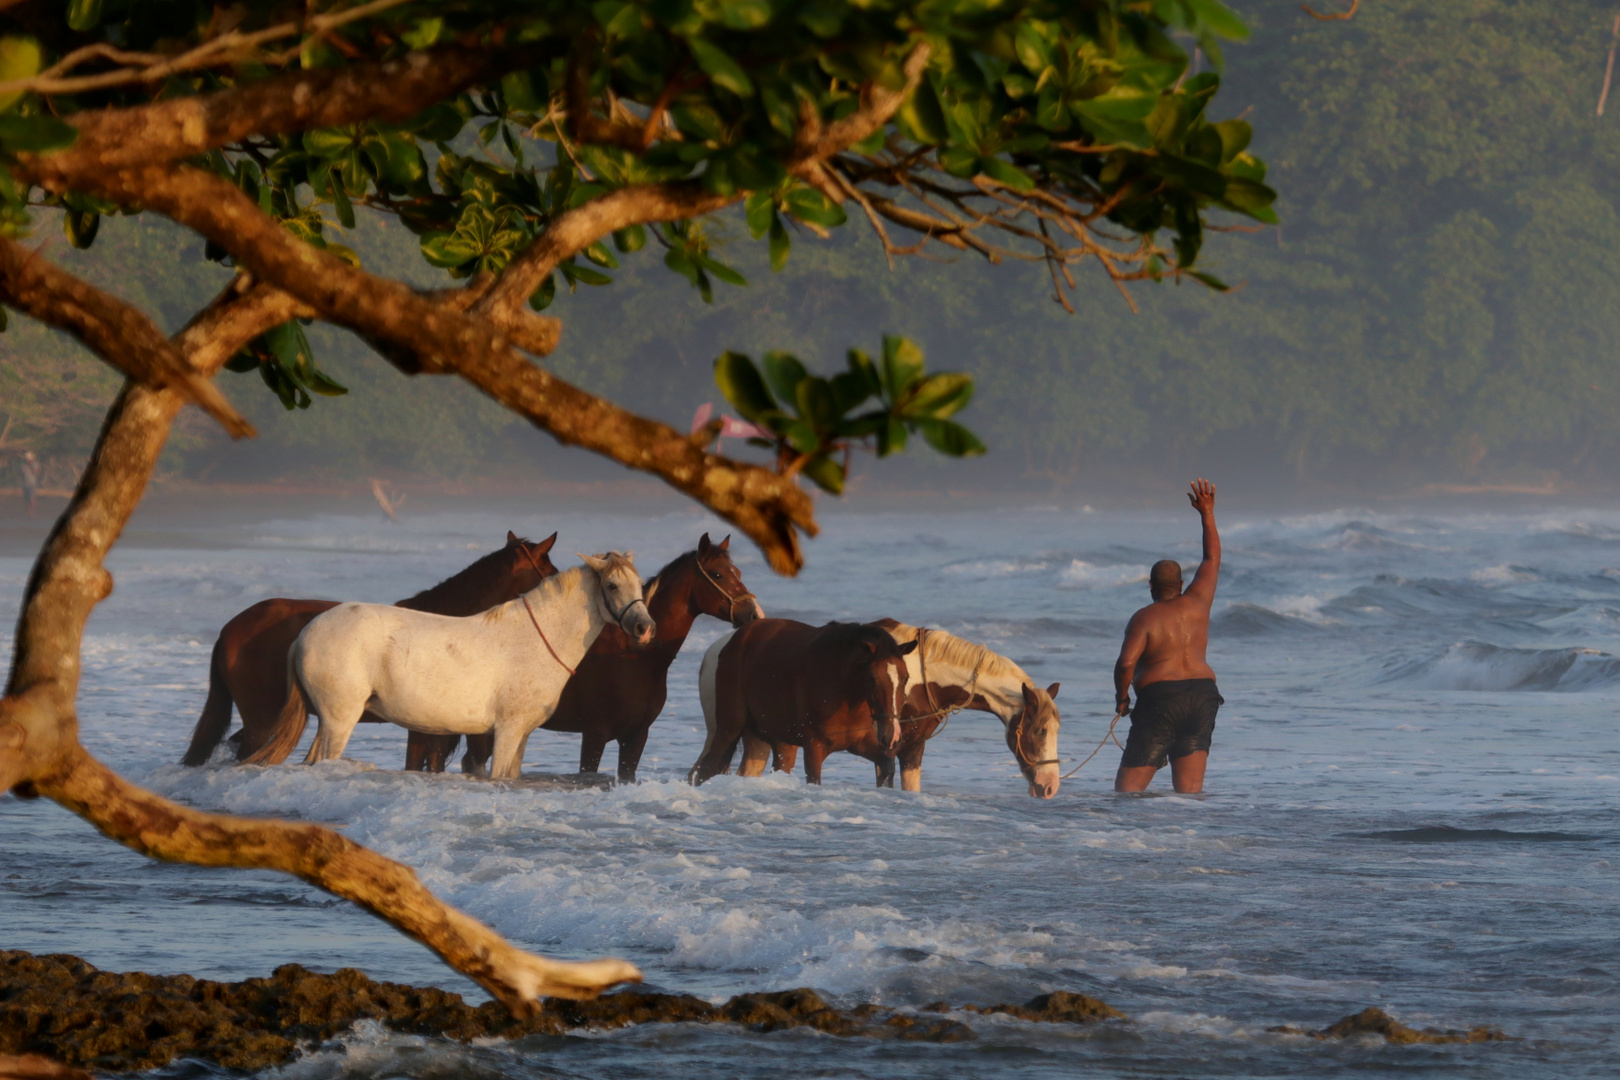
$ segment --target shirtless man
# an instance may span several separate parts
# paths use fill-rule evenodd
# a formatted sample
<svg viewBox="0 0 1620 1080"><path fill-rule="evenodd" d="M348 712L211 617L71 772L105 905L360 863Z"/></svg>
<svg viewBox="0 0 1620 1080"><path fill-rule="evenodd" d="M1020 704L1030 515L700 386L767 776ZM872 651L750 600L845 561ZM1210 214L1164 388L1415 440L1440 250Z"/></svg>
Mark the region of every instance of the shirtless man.
<svg viewBox="0 0 1620 1080"><path fill-rule="evenodd" d="M1181 567L1175 560L1160 560L1150 571L1150 589L1154 603L1137 611L1129 622L1114 673L1117 715L1131 715L1132 725L1115 781L1115 792L1141 792L1148 787L1157 771L1169 761L1176 793L1201 793L1217 708L1224 702L1217 690L1214 672L1205 660L1210 613L1221 563L1221 546L1213 515L1215 486L1201 478L1193 483L1188 498L1202 518L1203 559L1190 586L1183 591ZM1138 694L1133 710L1128 691L1134 683Z"/></svg>

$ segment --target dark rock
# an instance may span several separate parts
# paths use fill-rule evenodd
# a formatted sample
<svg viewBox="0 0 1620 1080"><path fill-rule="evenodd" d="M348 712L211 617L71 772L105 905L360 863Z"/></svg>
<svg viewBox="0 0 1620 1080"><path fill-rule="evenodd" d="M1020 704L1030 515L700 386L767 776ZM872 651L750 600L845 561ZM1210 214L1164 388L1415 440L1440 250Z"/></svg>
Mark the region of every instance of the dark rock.
<svg viewBox="0 0 1620 1080"><path fill-rule="evenodd" d="M1265 1030L1275 1033L1307 1035L1317 1039L1344 1038L1366 1034L1382 1035L1391 1044L1430 1044L1473 1043L1517 1040L1498 1029L1481 1026L1466 1030L1414 1029L1396 1021L1381 1009L1370 1007L1360 1013L1347 1016L1326 1028L1315 1031L1286 1026L1270 1027Z"/></svg>
<svg viewBox="0 0 1620 1080"><path fill-rule="evenodd" d="M558 1034L583 1028L605 1030L646 1023L735 1023L763 1032L806 1026L832 1035L947 1042L973 1039L973 1030L957 1021L905 1013L870 1004L839 1010L810 988L737 995L719 1007L694 996L627 990L590 1001L550 1000L537 1015L518 1021L494 1001L469 1007L459 995L432 988L374 981L353 968L322 975L291 964L279 968L269 977L226 983L179 976L102 972L77 957L0 950L0 1064L24 1060L9 1055L40 1055L57 1062L115 1072L159 1068L183 1056L212 1061L233 1069L253 1071L284 1063L301 1049L335 1037L360 1020L372 1020L398 1032L469 1041L476 1038ZM1035 999L1026 1006L975 1007L976 1013L1004 1012L1035 1021L1086 1022L1122 1016L1102 1001L1059 991ZM40 1080L73 1075L40 1073ZM925 1011L950 1011L941 1002Z"/></svg>

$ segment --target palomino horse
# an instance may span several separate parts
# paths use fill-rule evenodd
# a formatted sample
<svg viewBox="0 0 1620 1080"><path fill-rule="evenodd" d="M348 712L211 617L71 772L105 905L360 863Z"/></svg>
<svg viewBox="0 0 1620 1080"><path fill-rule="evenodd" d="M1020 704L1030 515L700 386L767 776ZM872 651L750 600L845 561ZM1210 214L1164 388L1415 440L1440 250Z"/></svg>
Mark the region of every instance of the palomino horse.
<svg viewBox="0 0 1620 1080"><path fill-rule="evenodd" d="M877 762L892 756L899 742L899 724L907 678L906 657L917 648L915 641L902 644L878 627L843 622L814 627L791 620L761 619L732 632L699 687L710 732L703 753L688 775L696 785L728 769L740 738L748 731L770 743L788 743L805 748L805 775L809 783L820 784L822 763L830 753L847 749Z"/></svg>
<svg viewBox="0 0 1620 1080"><path fill-rule="evenodd" d="M320 716L320 728L305 763L339 759L361 715L368 707L389 721L436 735L477 733L494 729L493 778L512 779L520 774L523 748L531 731L551 716L568 678L606 624L616 624L635 641L646 644L656 631L644 601L642 585L629 554L609 553L602 556L580 556L587 564L548 579L516 600L467 618L445 617L379 605L343 604L310 622L289 653L289 696L270 746L284 729L301 729L312 710Z"/></svg>
<svg viewBox="0 0 1620 1080"><path fill-rule="evenodd" d="M876 763L877 785L892 788L897 757L904 791L921 791L921 764L927 740L939 732L953 713L965 709L990 712L1004 723L1007 743L1034 798L1052 798L1060 786L1057 744L1061 720L1054 701L1061 684L1055 683L1042 692L1015 662L982 646L936 629L925 629L885 619L870 624L884 629L899 642L917 642L919 646L908 658L908 689L901 721L902 733L895 756ZM767 757L774 757L777 769L791 772L798 748L785 742L774 745L745 733L744 759L739 773L748 777L762 774Z"/></svg>
<svg viewBox="0 0 1620 1080"><path fill-rule="evenodd" d="M281 599L263 600L238 614L221 629L212 652L209 693L182 764L190 767L205 764L230 727L233 702L242 720L242 729L234 738L238 761L251 757L265 745L287 698L287 656L294 640L315 617L339 605L340 601ZM453 616L472 615L519 596L557 572L548 555L556 539L556 534L537 544L508 532L506 545L434 587L397 603L398 607ZM267 760L278 764L296 745L297 737L279 756Z"/></svg>
<svg viewBox="0 0 1620 1080"><path fill-rule="evenodd" d="M668 671L698 615L709 615L739 626L765 615L756 598L747 589L729 555L729 536L717 545L704 533L696 550L677 557L645 585L648 609L658 626L653 644L638 648L616 627L605 628L566 685L555 712L542 727L545 731L581 733L580 772L596 772L607 741L619 742L617 774L620 782L633 783L650 727L666 704ZM464 771L479 772L490 755L490 736L469 736ZM445 736L450 745L438 762L439 770L454 747L455 736Z"/></svg>

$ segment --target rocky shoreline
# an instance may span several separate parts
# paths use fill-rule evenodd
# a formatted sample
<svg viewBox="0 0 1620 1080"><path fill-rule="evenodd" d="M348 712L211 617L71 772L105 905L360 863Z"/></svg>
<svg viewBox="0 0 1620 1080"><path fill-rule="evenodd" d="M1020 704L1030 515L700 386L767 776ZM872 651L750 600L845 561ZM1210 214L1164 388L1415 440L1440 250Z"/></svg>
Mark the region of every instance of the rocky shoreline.
<svg viewBox="0 0 1620 1080"><path fill-rule="evenodd" d="M976 1038L969 1025L937 1013L1003 1014L1027 1021L1065 1023L1130 1022L1124 1014L1096 998L1062 991L1040 995L1024 1005L952 1006L941 1001L912 1013L866 1004L846 1009L833 1007L812 989L737 995L718 1005L693 996L629 989L586 1002L551 1000L537 1016L517 1020L495 1001L469 1007L459 995L433 988L375 981L353 968L322 975L291 964L279 968L271 976L228 983L178 976L103 972L77 957L0 950L0 1078L20 1074L17 1055L38 1055L51 1061L115 1072L159 1068L179 1058L200 1058L248 1072L284 1063L303 1048L337 1036L359 1020L373 1020L397 1032L466 1041L484 1037L509 1038L582 1029L606 1030L647 1023L734 1023L762 1032L805 1026L837 1036L952 1042ZM1419 1031L1400 1024L1375 1008L1316 1031L1282 1027L1267 1030L1326 1039L1374 1033L1393 1043L1497 1042L1509 1038L1499 1030Z"/></svg>

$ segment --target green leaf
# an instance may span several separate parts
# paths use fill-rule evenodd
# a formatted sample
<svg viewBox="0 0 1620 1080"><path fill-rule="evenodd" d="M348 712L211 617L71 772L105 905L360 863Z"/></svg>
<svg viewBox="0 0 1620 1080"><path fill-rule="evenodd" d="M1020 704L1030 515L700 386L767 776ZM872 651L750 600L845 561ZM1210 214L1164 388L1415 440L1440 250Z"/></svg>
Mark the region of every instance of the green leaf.
<svg viewBox="0 0 1620 1080"><path fill-rule="evenodd" d="M828 380L817 376L809 376L799 381L795 400L800 416L810 424L819 438L829 435L834 431L840 415L836 405L836 397Z"/></svg>
<svg viewBox="0 0 1620 1080"><path fill-rule="evenodd" d="M352 130L339 128L323 128L308 131L303 134L301 142L305 151L314 156L330 160L346 155L358 145L356 133Z"/></svg>
<svg viewBox="0 0 1620 1080"><path fill-rule="evenodd" d="M862 350L851 348L846 355L847 366L850 374L860 380L865 389L861 399L882 393L883 387L877 368L868 354Z"/></svg>
<svg viewBox="0 0 1620 1080"><path fill-rule="evenodd" d="M87 249L91 246L99 229L101 216L94 212L79 212L69 209L64 216L64 227L67 237L74 248Z"/></svg>
<svg viewBox="0 0 1620 1080"><path fill-rule="evenodd" d="M68 26L73 30L81 33L91 30L101 22L103 4L101 0L70 0L66 17Z"/></svg>
<svg viewBox="0 0 1620 1080"><path fill-rule="evenodd" d="M554 274L548 274L544 282L530 297L529 304L534 311L543 311L554 301L556 288Z"/></svg>
<svg viewBox="0 0 1620 1080"><path fill-rule="evenodd" d="M347 388L338 383L324 372L312 366L305 381L306 386L313 392L329 397L344 396L349 392Z"/></svg>
<svg viewBox="0 0 1620 1080"><path fill-rule="evenodd" d="M357 226L352 205L341 183L334 182L330 184L330 189L339 222L344 228L353 229Z"/></svg>
<svg viewBox="0 0 1620 1080"><path fill-rule="evenodd" d="M1033 75L1038 76L1053 64L1050 47L1044 36L1031 23L1025 22L1019 26L1015 38L1015 52L1021 64Z"/></svg>
<svg viewBox="0 0 1620 1080"><path fill-rule="evenodd" d="M966 428L950 420L925 420L917 422L917 426L928 443L938 452L954 457L977 456L987 452L984 444Z"/></svg>
<svg viewBox="0 0 1620 1080"><path fill-rule="evenodd" d="M69 146L77 139L77 129L62 121L47 115L37 115L29 117L8 115L0 117L0 147L7 153L23 152L41 154Z"/></svg>
<svg viewBox="0 0 1620 1080"><path fill-rule="evenodd" d="M776 216L773 195L768 191L756 190L749 195L745 202L745 217L752 237L757 240L768 232Z"/></svg>
<svg viewBox="0 0 1620 1080"><path fill-rule="evenodd" d="M244 350L238 353L224 364L226 369L236 373L244 373L257 370L260 365L259 358L250 352Z"/></svg>
<svg viewBox="0 0 1620 1080"><path fill-rule="evenodd" d="M847 221L847 216L842 208L816 189L802 186L789 190L784 199L787 211L795 217L807 222L829 228L841 226Z"/></svg>
<svg viewBox="0 0 1620 1080"><path fill-rule="evenodd" d="M899 417L891 415L887 419L887 424L877 432L877 452L879 457L885 457L892 453L902 452L905 448L907 440L907 432L904 424Z"/></svg>
<svg viewBox="0 0 1620 1080"><path fill-rule="evenodd" d="M447 103L440 102L428 108L406 124L406 128L428 142L449 142L457 137L465 123L465 119L460 112Z"/></svg>
<svg viewBox="0 0 1620 1080"><path fill-rule="evenodd" d="M948 142L950 135L944 112L936 92L929 80L923 79L897 112L895 120L901 131L906 137L917 143L927 145L939 145Z"/></svg>
<svg viewBox="0 0 1620 1080"><path fill-rule="evenodd" d="M1211 126L1220 138L1222 147L1221 154L1222 163L1231 162L1246 149L1252 138L1252 126L1241 120L1227 120Z"/></svg>
<svg viewBox="0 0 1620 1080"><path fill-rule="evenodd" d="M904 337L884 335L883 346L882 375L885 389L891 402L898 404L905 398L922 374L925 365L922 351L915 343Z"/></svg>
<svg viewBox="0 0 1620 1080"><path fill-rule="evenodd" d="M791 241L786 229L779 217L773 213L769 231L769 252L770 264L773 272L780 272L784 267L790 251Z"/></svg>
<svg viewBox="0 0 1620 1080"><path fill-rule="evenodd" d="M695 256L693 261L702 269L707 271L727 284L739 287L747 287L747 282L745 277L735 270L707 256Z"/></svg>
<svg viewBox="0 0 1620 1080"><path fill-rule="evenodd" d="M1249 28L1238 16L1218 0L1182 0L1196 14L1203 26L1214 34L1236 41L1246 41L1249 36Z"/></svg>
<svg viewBox="0 0 1620 1080"><path fill-rule="evenodd" d="M31 37L8 36L0 38L0 83L30 78L38 74L42 66L43 52L38 42ZM7 109L22 96L21 90L0 95L0 111Z"/></svg>
<svg viewBox="0 0 1620 1080"><path fill-rule="evenodd" d="M547 95L537 88L530 72L521 70L509 72L501 78L500 83L502 94L509 108L522 112L541 113L545 112L548 106Z"/></svg>
<svg viewBox="0 0 1620 1080"><path fill-rule="evenodd" d="M425 259L432 265L443 268L451 268L458 267L477 257L479 253L477 246L467 239L456 234L439 232L422 235L419 245Z"/></svg>
<svg viewBox="0 0 1620 1080"><path fill-rule="evenodd" d="M982 158L979 163L984 174L1009 187L1019 191L1032 191L1035 187L1035 181L1026 172L1009 162L996 158Z"/></svg>
<svg viewBox="0 0 1620 1080"><path fill-rule="evenodd" d="M1217 291L1224 292L1230 291L1230 287L1221 280L1213 275L1200 271L1188 271L1190 276Z"/></svg>
<svg viewBox="0 0 1620 1080"><path fill-rule="evenodd" d="M740 97L747 98L753 96L753 84L749 77L731 56L716 46L695 37L688 42L694 58L702 70L709 75L715 84Z"/></svg>
<svg viewBox="0 0 1620 1080"><path fill-rule="evenodd" d="M819 487L835 495L841 495L844 488L845 474L842 464L824 454L812 458L802 466L800 472Z"/></svg>
<svg viewBox="0 0 1620 1080"><path fill-rule="evenodd" d="M762 423L772 414L780 414L780 410L751 359L744 354L728 351L716 359L715 366L715 381L724 396L743 417L757 424Z"/></svg>
<svg viewBox="0 0 1620 1080"><path fill-rule="evenodd" d="M770 0L718 0L720 20L727 28L735 30L755 30L766 25L770 20L773 13Z"/></svg>
<svg viewBox="0 0 1620 1080"><path fill-rule="evenodd" d="M584 251L586 258L598 265L609 268L618 268L619 262L606 245L599 241L588 246Z"/></svg>
<svg viewBox="0 0 1620 1080"><path fill-rule="evenodd" d="M646 229L638 224L613 232L613 239L615 247L622 253L633 253L641 250L645 247L647 240Z"/></svg>
<svg viewBox="0 0 1620 1080"><path fill-rule="evenodd" d="M583 266L575 265L562 267L566 274L572 278L591 286L603 286L611 284L613 279L607 275Z"/></svg>
<svg viewBox="0 0 1620 1080"><path fill-rule="evenodd" d="M1224 201L1242 211L1258 218L1258 212L1269 208L1276 198L1276 192L1265 185L1249 180L1234 177L1225 182Z"/></svg>
<svg viewBox="0 0 1620 1080"><path fill-rule="evenodd" d="M796 358L786 352L772 351L764 354L762 358L766 383L779 401L796 402L799 384L808 377L807 368Z"/></svg>
<svg viewBox="0 0 1620 1080"><path fill-rule="evenodd" d="M915 386L902 411L908 417L926 417L936 419L945 419L966 406L971 399L974 389L974 381L971 375L963 373L940 373L925 378Z"/></svg>
<svg viewBox="0 0 1620 1080"><path fill-rule="evenodd" d="M401 35L401 39L413 49L427 49L441 38L444 20L441 16L416 18Z"/></svg>

